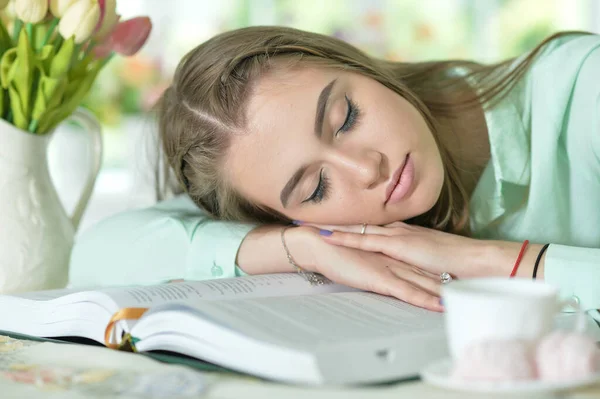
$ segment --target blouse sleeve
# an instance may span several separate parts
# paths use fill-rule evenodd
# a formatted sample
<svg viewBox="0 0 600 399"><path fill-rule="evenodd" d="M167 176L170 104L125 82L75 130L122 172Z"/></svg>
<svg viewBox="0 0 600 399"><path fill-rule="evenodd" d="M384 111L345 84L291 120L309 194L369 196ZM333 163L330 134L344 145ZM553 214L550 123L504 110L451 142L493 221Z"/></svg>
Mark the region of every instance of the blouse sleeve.
<svg viewBox="0 0 600 399"><path fill-rule="evenodd" d="M195 280L231 277L244 274L235 264L239 246L249 231L253 229L253 225L212 220L185 195L158 204L149 208L124 212L108 218L94 226L77 239L72 252L70 264L70 286L146 285L163 283L175 279L186 279Z"/></svg>
<svg viewBox="0 0 600 399"><path fill-rule="evenodd" d="M594 248L583 248L552 244L547 251L544 266L544 279L549 283L554 285L559 288L561 297L565 298L573 296L578 298L580 306L585 310L596 309L600 309L600 249Z"/></svg>
<svg viewBox="0 0 600 399"><path fill-rule="evenodd" d="M600 104L600 81L598 73L600 66L600 35L583 35L567 42L561 55L566 59L572 59L576 70L569 72L559 79L566 82L565 87L569 89L569 101L565 106L566 122L564 144L567 148L571 166L581 174L589 170L590 176L600 171L600 133L598 129L598 104ZM584 310L600 309L600 247L589 241L589 248L553 244L549 246L545 260L545 280L560 288L561 296L576 296ZM598 174L584 183L580 181L571 183L581 190L580 197L600 198L600 188L597 184ZM580 220L581 214L571 210L573 230L583 234L588 230L587 236L595 236L593 230L597 230L598 226L593 226ZM548 66L547 72L559 70L560 62ZM581 198L576 197L571 200L573 208L580 206ZM593 219L597 214L597 210L593 213L588 213L587 217Z"/></svg>

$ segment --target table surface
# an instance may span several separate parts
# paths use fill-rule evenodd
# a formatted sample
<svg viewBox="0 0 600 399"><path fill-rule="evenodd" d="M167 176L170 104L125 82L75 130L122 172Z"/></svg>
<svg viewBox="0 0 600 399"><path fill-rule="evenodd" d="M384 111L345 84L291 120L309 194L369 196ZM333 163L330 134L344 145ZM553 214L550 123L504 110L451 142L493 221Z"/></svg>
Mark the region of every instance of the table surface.
<svg viewBox="0 0 600 399"><path fill-rule="evenodd" d="M504 395L476 394L450 391L436 388L420 381L413 381L381 386L351 388L347 387L322 387L318 388L284 385L231 374L202 372L180 365L166 364L141 355L110 350L106 348L72 344L43 343L0 336L0 390L3 398L53 399L166 397L173 398L212 398L216 399L265 398L360 399L364 398L391 399L411 398L429 399L482 398L489 399L509 397ZM552 397L571 399L600 398L600 384L588 388L557 394ZM549 398L545 395L523 395L519 398Z"/></svg>

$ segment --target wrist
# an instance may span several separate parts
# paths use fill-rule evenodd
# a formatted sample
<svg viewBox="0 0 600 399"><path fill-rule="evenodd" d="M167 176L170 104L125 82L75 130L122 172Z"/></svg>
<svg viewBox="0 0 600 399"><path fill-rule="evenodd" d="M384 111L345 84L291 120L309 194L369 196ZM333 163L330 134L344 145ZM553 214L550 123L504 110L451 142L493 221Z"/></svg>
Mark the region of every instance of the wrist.
<svg viewBox="0 0 600 399"><path fill-rule="evenodd" d="M241 244L237 254L236 263L240 269L249 274L260 274L290 272L296 271L294 267L290 264L285 250L281 241L281 232L285 225L265 225L250 231ZM317 230L307 226L289 227L285 232L285 238L290 254L298 266L308 271L313 271L314 267L313 252L313 247L319 240Z"/></svg>
<svg viewBox="0 0 600 399"><path fill-rule="evenodd" d="M517 259L523 243L521 242L495 241L490 241L485 244L483 260L487 264L480 266L484 276L500 276L509 277ZM522 278L532 278L533 271L537 257L543 246L542 244L534 244L530 243L526 248L516 273L515 277ZM537 279L543 279L544 273L544 263L545 255L544 253L538 265L537 275Z"/></svg>
<svg viewBox="0 0 600 399"><path fill-rule="evenodd" d="M287 229L285 233L285 241L291 257L296 265L306 271L313 272L317 272L317 260L315 254L318 253L317 247L324 244L323 240L319 238L318 229L308 226L299 226ZM286 262L289 268L295 269L289 262L286 253ZM285 255L285 250L281 242L280 243Z"/></svg>

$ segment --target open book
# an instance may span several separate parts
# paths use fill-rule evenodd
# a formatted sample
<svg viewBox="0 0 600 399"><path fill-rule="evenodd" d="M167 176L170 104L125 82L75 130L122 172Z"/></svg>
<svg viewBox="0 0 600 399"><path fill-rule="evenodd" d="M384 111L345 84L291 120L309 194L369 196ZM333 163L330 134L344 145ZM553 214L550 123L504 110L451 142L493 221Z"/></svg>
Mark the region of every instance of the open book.
<svg viewBox="0 0 600 399"><path fill-rule="evenodd" d="M176 283L144 287L127 287L85 291L59 290L0 297L0 330L41 337L83 336L101 343L116 344L125 336L130 336L138 352L162 350L180 353L236 370L266 378L288 382L318 384L350 384L386 381L415 376L428 363L447 355L442 315L417 308L395 299L334 284L312 286L297 274L275 274L227 279ZM110 330L105 343L105 329L115 314L124 308L150 308L137 320L119 320Z"/></svg>

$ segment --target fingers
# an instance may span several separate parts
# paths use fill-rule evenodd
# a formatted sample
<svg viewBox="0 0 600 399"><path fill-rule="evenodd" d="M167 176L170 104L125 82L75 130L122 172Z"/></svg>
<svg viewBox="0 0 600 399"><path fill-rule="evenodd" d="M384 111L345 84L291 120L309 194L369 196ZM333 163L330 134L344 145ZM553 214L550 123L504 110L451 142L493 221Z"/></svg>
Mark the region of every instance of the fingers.
<svg viewBox="0 0 600 399"><path fill-rule="evenodd" d="M322 237L325 241L331 244L372 252L377 252L385 254L393 258L398 259L398 250L400 246L395 237L382 235L368 234L360 234L340 232L335 232L331 235Z"/></svg>
<svg viewBox="0 0 600 399"><path fill-rule="evenodd" d="M426 309L439 312L443 311L444 309L440 302L440 298L402 279L398 279L397 281L393 281L389 290L389 295L393 296L407 303Z"/></svg>
<svg viewBox="0 0 600 399"><path fill-rule="evenodd" d="M294 223L313 227L323 230L343 232L356 233L360 234L362 230L362 225L331 225L315 224L299 222Z"/></svg>
<svg viewBox="0 0 600 399"><path fill-rule="evenodd" d="M295 221L294 224L314 227L322 230L326 230L336 232L343 232L359 234L394 235L395 231L391 228L387 226L382 226L367 224L363 233L363 224L355 225L336 225L314 224Z"/></svg>
<svg viewBox="0 0 600 399"><path fill-rule="evenodd" d="M435 280L415 272L419 270L408 265L399 262L395 265L383 266L384 273L380 274L378 278L364 280L354 287L388 296L394 297L409 304L426 309L438 312L445 311L440 299L440 284L439 280Z"/></svg>
<svg viewBox="0 0 600 399"><path fill-rule="evenodd" d="M439 277L430 275L430 273L424 272L417 268L413 268L407 265L398 266L394 265L391 265L387 267L398 277L413 284L430 294L439 297L441 294L441 282Z"/></svg>
<svg viewBox="0 0 600 399"><path fill-rule="evenodd" d="M389 228L395 228L404 227L407 225L406 223L401 221L396 221L398 222L394 222L384 225L384 227Z"/></svg>
<svg viewBox="0 0 600 399"><path fill-rule="evenodd" d="M444 308L441 303L439 297L437 297L415 288L407 291L406 289L400 291L402 296L403 294L409 299L405 301L415 306L430 310L439 312L443 312ZM402 300L402 298L399 298L396 294L395 296Z"/></svg>

